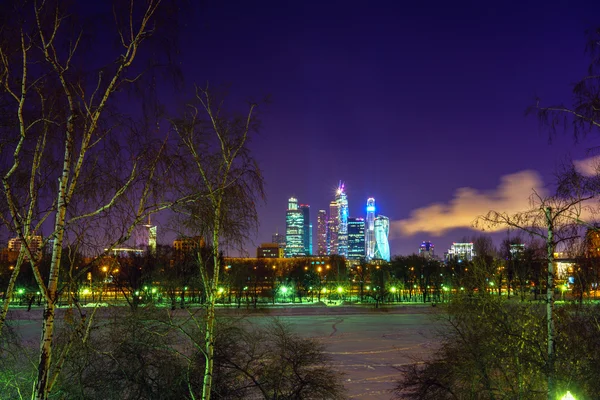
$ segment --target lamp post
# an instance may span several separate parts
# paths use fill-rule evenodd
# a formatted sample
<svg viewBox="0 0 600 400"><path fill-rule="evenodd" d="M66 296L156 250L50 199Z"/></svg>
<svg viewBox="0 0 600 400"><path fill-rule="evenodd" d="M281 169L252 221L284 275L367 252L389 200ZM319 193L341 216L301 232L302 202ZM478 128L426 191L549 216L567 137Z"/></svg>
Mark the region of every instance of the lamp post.
<svg viewBox="0 0 600 400"><path fill-rule="evenodd" d="M280 291L283 295L284 296L284 300L283 302L285 303L287 298L287 294L288 288L286 286L282 286L280 289Z"/></svg>
<svg viewBox="0 0 600 400"><path fill-rule="evenodd" d="M103 282L101 295L99 301L101 301L103 295L106 290L106 286L108 273L108 268L107 266L103 266L102 269L105 275Z"/></svg>

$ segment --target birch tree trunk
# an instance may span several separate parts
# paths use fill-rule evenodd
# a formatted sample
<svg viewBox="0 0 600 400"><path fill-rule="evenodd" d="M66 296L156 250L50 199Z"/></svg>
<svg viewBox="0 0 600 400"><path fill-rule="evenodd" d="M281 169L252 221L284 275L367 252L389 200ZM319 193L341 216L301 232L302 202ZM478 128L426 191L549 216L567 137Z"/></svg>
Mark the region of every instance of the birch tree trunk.
<svg viewBox="0 0 600 400"><path fill-rule="evenodd" d="M555 355L555 334L554 311L554 250L555 246L554 239L554 230L552 214L552 207L544 207L547 226L547 237L546 241L547 247L547 300L546 310L547 314L547 342L548 371L547 375L548 395L548 400L555 399L554 377Z"/></svg>
<svg viewBox="0 0 600 400"><path fill-rule="evenodd" d="M140 45L157 31L156 15L164 0L149 0L139 4L133 1L125 8L115 5L114 14L116 33L121 45L116 55L107 52L105 61L108 65L95 69L96 79L81 72L90 67L84 57L79 56L81 39L87 26L75 27L77 21L65 1L24 2L15 1L8 5L16 10L14 19L0 29L0 94L7 102L11 130L2 133L4 141L0 147L0 173L8 214L0 216L0 221L21 241L22 249L10 279L0 314L0 335L4 325L15 284L24 262L30 263L40 294L45 301L36 381L33 386L33 398L40 400L49 398L71 345L69 341L58 358L54 359L57 297L64 282L60 282L63 247L69 244L67 232L86 221L96 220L105 216L117 205L125 202L132 211L117 237L103 245L108 248L127 240L135 226L145 219L148 214L169 206L171 201L149 204L157 168L165 146L127 153L126 167L117 172L97 169L109 164L102 164L105 147L111 144L111 129L106 110L123 87L141 79L142 74L131 68L135 59L140 57ZM49 275L45 278L40 270L41 254L34 254L29 245L31 236L53 219L53 224L41 247L52 241ZM107 192L87 193L90 187L100 192L108 174L116 179L106 186ZM119 15L117 10L124 10L129 15ZM52 161L57 156L61 162Z"/></svg>
<svg viewBox="0 0 600 400"><path fill-rule="evenodd" d="M215 102L213 94L206 89L197 88L196 99L200 106L190 105L191 112L179 120L172 121L186 152L180 158L189 160L191 167L183 169L191 171L188 180L195 183L189 186L195 197L196 201L179 210L189 219L185 222L207 239L212 265L208 271L208 264L202 257L202 248L197 253L198 266L207 298L204 326L204 344L203 349L205 360L202 393L202 400L210 400L213 383L216 316L215 311L221 268L221 253L224 243L231 245L241 245L250 230L256 226L257 220L255 199L264 197L262 176L247 147L249 135L255 127L253 111L256 105L250 105L248 113L240 117L228 116L221 103ZM197 180L202 183L202 187L198 187Z"/></svg>

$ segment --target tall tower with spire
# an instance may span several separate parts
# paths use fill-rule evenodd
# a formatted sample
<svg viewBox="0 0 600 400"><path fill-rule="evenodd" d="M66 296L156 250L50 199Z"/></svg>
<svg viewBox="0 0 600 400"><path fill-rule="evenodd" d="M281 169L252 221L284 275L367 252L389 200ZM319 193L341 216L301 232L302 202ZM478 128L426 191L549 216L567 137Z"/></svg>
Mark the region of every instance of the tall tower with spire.
<svg viewBox="0 0 600 400"><path fill-rule="evenodd" d="M344 184L341 180L336 191L335 202L337 203L338 211L338 223L337 246L337 254L348 258L348 202Z"/></svg>
<svg viewBox="0 0 600 400"><path fill-rule="evenodd" d="M368 261L374 258L375 250L375 245L376 241L375 236L375 228L374 224L375 214L375 199L371 197L367 201L366 211L365 232L365 243L366 257Z"/></svg>

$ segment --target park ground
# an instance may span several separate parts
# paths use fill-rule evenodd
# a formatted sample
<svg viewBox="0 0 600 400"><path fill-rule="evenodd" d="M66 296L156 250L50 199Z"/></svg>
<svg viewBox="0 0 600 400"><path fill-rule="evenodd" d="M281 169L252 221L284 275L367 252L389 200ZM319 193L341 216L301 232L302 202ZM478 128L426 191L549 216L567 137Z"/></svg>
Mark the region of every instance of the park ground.
<svg viewBox="0 0 600 400"><path fill-rule="evenodd" d="M435 320L436 309L430 305L416 304L408 305L387 306L380 308L353 306L323 307L276 307L265 309L252 310L236 309L220 310L221 314L244 317L250 324L262 324L274 317L290 325L293 331L300 336L314 338L323 344L335 369L343 373L343 379L349 399L392 399L392 391L400 375L396 367L424 359L434 351L438 343L436 332L440 327L440 323ZM10 325L17 326L25 342L35 347L41 327L41 308L28 311L21 309L14 309L9 312Z"/></svg>

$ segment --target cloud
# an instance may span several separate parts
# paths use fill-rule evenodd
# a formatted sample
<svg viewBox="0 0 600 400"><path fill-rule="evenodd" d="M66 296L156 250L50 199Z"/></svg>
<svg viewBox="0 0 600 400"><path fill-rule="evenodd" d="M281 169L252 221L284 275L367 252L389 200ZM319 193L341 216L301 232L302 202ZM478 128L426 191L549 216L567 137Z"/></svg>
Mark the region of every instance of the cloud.
<svg viewBox="0 0 600 400"><path fill-rule="evenodd" d="M599 174L600 170L600 155L595 156L580 160L573 161L576 170L580 173L585 176L595 176Z"/></svg>
<svg viewBox="0 0 600 400"><path fill-rule="evenodd" d="M417 233L427 233L433 236L440 236L449 230L459 228L472 228L473 221L479 216L487 214L491 209L500 212L506 212L510 214L526 210L530 207L529 199L534 189L542 196L546 194L541 177L536 171L526 170L501 177L500 182L496 189L489 191L481 191L473 188L465 187L457 189L452 200L448 204L438 203L432 204L412 211L409 218L391 223L391 230L393 235L411 236Z"/></svg>

